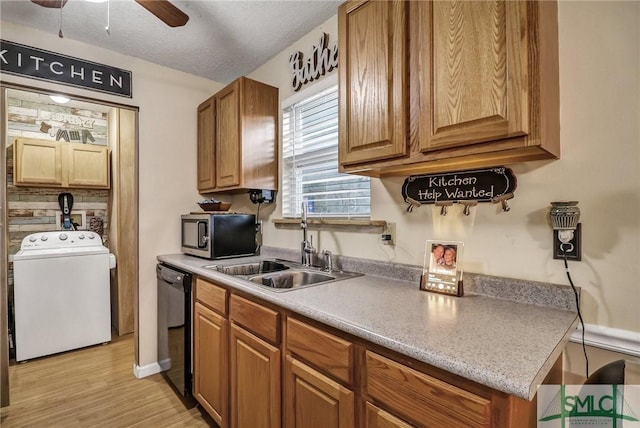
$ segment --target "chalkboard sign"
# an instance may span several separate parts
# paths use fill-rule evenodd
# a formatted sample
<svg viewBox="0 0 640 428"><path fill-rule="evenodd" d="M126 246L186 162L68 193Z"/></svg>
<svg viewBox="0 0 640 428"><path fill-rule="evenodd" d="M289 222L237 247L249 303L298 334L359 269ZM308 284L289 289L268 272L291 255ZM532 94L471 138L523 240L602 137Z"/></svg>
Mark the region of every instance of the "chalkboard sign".
<svg viewBox="0 0 640 428"><path fill-rule="evenodd" d="M405 201L409 201L409 198L421 204L433 204L437 202L456 202L465 201L494 202L502 196L513 193L516 188L517 181L511 169L504 167L465 171L448 173L413 176L406 178L402 188L402 194Z"/></svg>

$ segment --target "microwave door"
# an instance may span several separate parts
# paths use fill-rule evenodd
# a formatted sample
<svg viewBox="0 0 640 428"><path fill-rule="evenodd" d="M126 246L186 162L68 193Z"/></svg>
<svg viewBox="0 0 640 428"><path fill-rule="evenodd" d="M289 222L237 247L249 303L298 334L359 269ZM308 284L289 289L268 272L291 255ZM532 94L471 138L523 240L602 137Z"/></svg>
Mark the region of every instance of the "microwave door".
<svg viewBox="0 0 640 428"><path fill-rule="evenodd" d="M201 220L184 220L182 226L183 226L182 241L182 246L187 248L200 249L204 249L208 248L208 242L209 238L208 231L208 222Z"/></svg>

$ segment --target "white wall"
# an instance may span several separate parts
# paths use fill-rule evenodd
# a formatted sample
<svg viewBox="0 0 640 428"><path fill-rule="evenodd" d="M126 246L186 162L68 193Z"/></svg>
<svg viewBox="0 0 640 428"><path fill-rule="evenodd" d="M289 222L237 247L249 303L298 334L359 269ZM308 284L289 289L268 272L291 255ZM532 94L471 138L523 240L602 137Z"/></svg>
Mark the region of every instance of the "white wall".
<svg viewBox="0 0 640 428"><path fill-rule="evenodd" d="M133 77L133 98L129 99L21 77L3 74L2 81L10 82L139 107L139 280L140 320L139 341L140 366L156 363L156 282L155 273L156 255L166 253L176 253L180 251L180 214L198 209L196 202L201 198L196 189L196 155L197 105L222 87L222 84L78 42L2 21L0 35L3 39L129 70Z"/></svg>
<svg viewBox="0 0 640 428"><path fill-rule="evenodd" d="M640 333L640 174L640 2L577 2L561 1L559 5L559 26L562 160L533 162L511 166L519 182L509 213L502 212L498 205L480 204L469 217L461 216L461 207L452 207L445 218L433 206L424 206L408 214L401 196L401 187L405 178L372 179L372 218L396 223L396 247L383 246L379 240L379 232L345 231L341 229L319 231L317 248L327 248L338 254L419 265L423 263L425 239L459 239L465 242L464 266L468 271L499 276L568 284L562 262L551 258L552 233L547 218L551 200L577 200L582 211L583 239L583 260L570 265L574 282L583 289L582 302L585 322ZM299 49L307 56L323 31L330 34L330 45L337 39L337 20L334 16L251 74L252 78L280 87L280 100L292 95L288 62L289 55ZM298 228L275 227L270 221L265 221L263 244L298 249L301 236ZM234 208L254 210L245 195L234 197ZM263 211L271 219L281 217L280 195L276 206Z"/></svg>

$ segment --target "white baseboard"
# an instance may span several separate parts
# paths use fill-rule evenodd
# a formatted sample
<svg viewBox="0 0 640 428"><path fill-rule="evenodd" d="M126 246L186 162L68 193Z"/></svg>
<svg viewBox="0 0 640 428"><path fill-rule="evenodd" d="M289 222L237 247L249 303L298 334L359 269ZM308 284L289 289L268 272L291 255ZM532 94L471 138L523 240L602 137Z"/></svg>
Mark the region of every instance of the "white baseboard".
<svg viewBox="0 0 640 428"><path fill-rule="evenodd" d="M157 363L148 364L143 366L139 366L134 363L133 368L133 372L136 378L143 378L164 371L165 369L162 365L164 361L163 362ZM169 361L169 367L170 365L170 359Z"/></svg>
<svg viewBox="0 0 640 428"><path fill-rule="evenodd" d="M584 337L586 345L640 357L640 333L636 332L592 324L585 324L585 333ZM582 329L579 323L577 330L573 334L570 340L576 343L582 343Z"/></svg>
<svg viewBox="0 0 640 428"><path fill-rule="evenodd" d="M170 369L172 365L170 357L165 359L158 362L158 363L161 368L161 371L165 371Z"/></svg>

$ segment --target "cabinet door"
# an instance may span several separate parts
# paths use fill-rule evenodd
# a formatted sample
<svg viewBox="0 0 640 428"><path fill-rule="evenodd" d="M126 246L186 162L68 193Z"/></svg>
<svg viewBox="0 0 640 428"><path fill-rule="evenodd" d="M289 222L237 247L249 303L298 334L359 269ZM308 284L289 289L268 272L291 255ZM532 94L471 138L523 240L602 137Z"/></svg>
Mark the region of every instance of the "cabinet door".
<svg viewBox="0 0 640 428"><path fill-rule="evenodd" d="M215 174L216 184L218 188L224 188L236 186L240 186L241 168L241 149L242 139L240 123L240 102L241 92L240 79L234 82L215 95L216 107L216 127L215 131L216 169Z"/></svg>
<svg viewBox="0 0 640 428"><path fill-rule="evenodd" d="M16 139L14 142L14 185L32 185L39 184L51 186L62 186L63 182L62 165L62 151L60 142L53 141L30 139Z"/></svg>
<svg viewBox="0 0 640 428"><path fill-rule="evenodd" d="M258 428L280 428L281 420L281 411L280 350L232 323L231 330L231 419L233 428L253 427Z"/></svg>
<svg viewBox="0 0 640 428"><path fill-rule="evenodd" d="M341 165L359 163L402 156L408 152L407 73L407 1L359 1L345 3L339 9L338 15L339 35L339 77L340 81L339 158Z"/></svg>
<svg viewBox="0 0 640 428"><path fill-rule="evenodd" d="M366 422L365 426L368 428L409 428L413 427L398 418L368 402L366 404Z"/></svg>
<svg viewBox="0 0 640 428"><path fill-rule="evenodd" d="M214 144L216 119L215 118L215 99L212 97L201 104L198 108L198 117L197 124L198 128L197 143L197 183L198 191L203 193L214 189L216 184L215 177L215 151Z"/></svg>
<svg viewBox="0 0 640 428"><path fill-rule="evenodd" d="M529 122L528 45L526 2L512 1L453 1L414 2L411 7L411 47L412 67L419 67L420 72L415 74L418 86L412 88L412 93L418 93L420 98L420 116L417 122L421 151L430 151L525 135L529 133Z"/></svg>
<svg viewBox="0 0 640 428"><path fill-rule="evenodd" d="M70 143L64 144L65 150L65 162L67 171L68 187L110 188L110 172L109 151L107 147L95 145Z"/></svg>
<svg viewBox="0 0 640 428"><path fill-rule="evenodd" d="M228 370L228 320L197 302L194 306L194 396L220 427L224 428L229 426L228 411L228 395L229 391Z"/></svg>
<svg viewBox="0 0 640 428"><path fill-rule="evenodd" d="M355 410L354 393L350 390L290 356L286 356L285 373L285 427L290 428L349 428L354 426L354 416Z"/></svg>

